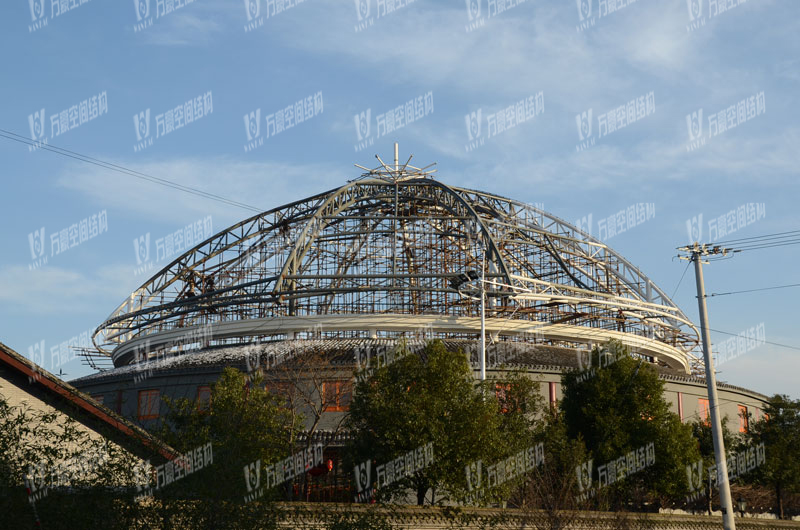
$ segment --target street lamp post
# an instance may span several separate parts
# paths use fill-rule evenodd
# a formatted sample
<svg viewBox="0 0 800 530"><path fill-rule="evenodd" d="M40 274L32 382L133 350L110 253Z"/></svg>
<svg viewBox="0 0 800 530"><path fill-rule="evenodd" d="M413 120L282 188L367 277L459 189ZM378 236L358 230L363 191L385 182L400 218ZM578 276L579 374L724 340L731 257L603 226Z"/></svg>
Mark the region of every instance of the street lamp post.
<svg viewBox="0 0 800 530"><path fill-rule="evenodd" d="M485 382L486 376L486 354L485 347L486 343L485 332L485 296L484 273L484 266L481 267L480 288L480 321L481 325L480 342L480 380Z"/></svg>
<svg viewBox="0 0 800 530"><path fill-rule="evenodd" d="M746 510L747 504L746 500L741 496L737 499L738 508L740 513L740 517L742 517L743 519Z"/></svg>
<svg viewBox="0 0 800 530"><path fill-rule="evenodd" d="M486 377L485 325L485 297L484 272L482 266L480 274L474 270L470 270L463 273L459 274L450 280L452 287L457 290L459 294L475 301L475 297L461 291L461 286L470 281L479 280L480 310L480 323L481 321L479 360L480 368L480 380L484 381Z"/></svg>

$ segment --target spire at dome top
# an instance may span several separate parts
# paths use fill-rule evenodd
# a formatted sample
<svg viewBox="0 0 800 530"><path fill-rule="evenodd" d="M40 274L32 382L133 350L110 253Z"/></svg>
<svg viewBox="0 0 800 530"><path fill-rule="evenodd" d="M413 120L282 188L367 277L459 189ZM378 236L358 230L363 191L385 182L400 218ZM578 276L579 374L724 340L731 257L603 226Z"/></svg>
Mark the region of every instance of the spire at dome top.
<svg viewBox="0 0 800 530"><path fill-rule="evenodd" d="M396 182L406 180L418 178L433 178L432 174L436 172L436 169L428 169L436 165L436 162L421 168L409 165L414 155L410 155L408 159L404 164L400 165L399 158L399 144L395 141L394 148L394 165L387 165L376 153L375 158L381 163L377 168L371 169L358 164L353 164L357 167L365 171L358 179L369 178L378 178L392 182Z"/></svg>

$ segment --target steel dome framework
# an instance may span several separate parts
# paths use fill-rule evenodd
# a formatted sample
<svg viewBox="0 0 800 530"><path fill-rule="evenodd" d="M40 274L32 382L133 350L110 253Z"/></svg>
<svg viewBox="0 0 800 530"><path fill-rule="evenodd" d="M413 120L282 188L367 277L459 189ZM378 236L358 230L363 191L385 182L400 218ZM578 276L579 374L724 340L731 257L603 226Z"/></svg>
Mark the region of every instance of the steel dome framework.
<svg viewBox="0 0 800 530"><path fill-rule="evenodd" d="M550 214L525 203L484 192L445 185L423 169L396 162L394 166L383 164L341 187L261 213L220 232L174 260L136 290L96 329L93 340L99 356L110 357L115 366L129 364L160 350L229 343L316 336L395 336L424 331L438 337L476 336L479 326L478 304L455 290L451 280L466 271L484 269L487 282L487 330L493 340L521 340L582 345L617 338L641 353L687 371L699 369L699 359L692 353L698 343L698 330L668 296L631 263L598 240Z"/></svg>

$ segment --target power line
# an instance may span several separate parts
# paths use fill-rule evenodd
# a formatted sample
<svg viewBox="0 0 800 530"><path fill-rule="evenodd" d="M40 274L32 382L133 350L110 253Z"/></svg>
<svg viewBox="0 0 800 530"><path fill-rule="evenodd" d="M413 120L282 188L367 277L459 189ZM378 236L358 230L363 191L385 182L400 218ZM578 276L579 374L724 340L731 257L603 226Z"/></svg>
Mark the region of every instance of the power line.
<svg viewBox="0 0 800 530"><path fill-rule="evenodd" d="M772 342L768 341L761 341L765 344L768 344L776 346L800 351L800 347L798 347L782 344ZM733 336L738 336L738 334L713 329L709 328L711 331L722 334Z"/></svg>
<svg viewBox="0 0 800 530"><path fill-rule="evenodd" d="M800 230L788 231L744 238L740 238L721 241L714 244L715 247L727 247L730 252L736 253L746 251L755 250L800 244Z"/></svg>
<svg viewBox="0 0 800 530"><path fill-rule="evenodd" d="M674 297L684 278L691 264L690 260L687 264L686 268L685 268L681 277L672 294L670 298L670 299L674 298Z"/></svg>
<svg viewBox="0 0 800 530"><path fill-rule="evenodd" d="M795 287L800 287L800 283L796 284L792 284L762 288L744 290L727 292L719 293L713 293L707 296L711 297L718 296L747 293L763 291L781 289Z"/></svg>
<svg viewBox="0 0 800 530"><path fill-rule="evenodd" d="M728 260L734 258L733 254L734 250L728 249L728 253L731 255L723 255L709 256L705 258L706 263L707 262L718 261Z"/></svg>
<svg viewBox="0 0 800 530"><path fill-rule="evenodd" d="M748 241L764 239L771 239L779 236L786 237L790 235L795 236L800 236L800 230L796 230L794 231L790 231L751 237L745 238L732 239L719 242L719 244L726 245L734 244Z"/></svg>
<svg viewBox="0 0 800 530"><path fill-rule="evenodd" d="M766 238L732 246L734 248L742 249L747 248L752 248L764 246L782 245L794 243L800 241L800 236L796 236L783 236L776 238Z"/></svg>
<svg viewBox="0 0 800 530"><path fill-rule="evenodd" d="M33 146L64 156L101 167L106 169L182 191L208 199L256 212L261 213L263 209L195 188L141 172L95 158L50 144L45 144L0 128L0 137Z"/></svg>
<svg viewBox="0 0 800 530"><path fill-rule="evenodd" d="M789 242L785 242L781 244L767 244L758 246L746 247L748 248L735 249L732 251L738 252L763 249L768 248L773 248L793 245L800 244L800 239Z"/></svg>

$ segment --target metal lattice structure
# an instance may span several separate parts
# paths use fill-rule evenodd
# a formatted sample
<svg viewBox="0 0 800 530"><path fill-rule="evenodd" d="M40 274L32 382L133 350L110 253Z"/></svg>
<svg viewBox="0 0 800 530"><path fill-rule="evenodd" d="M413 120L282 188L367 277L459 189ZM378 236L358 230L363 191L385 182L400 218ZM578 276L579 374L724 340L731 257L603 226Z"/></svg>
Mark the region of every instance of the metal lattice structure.
<svg viewBox="0 0 800 530"><path fill-rule="evenodd" d="M665 293L632 264L598 240L550 214L524 203L485 192L449 186L432 178L429 171L396 162L392 167L382 164L341 187L261 213L220 232L174 260L136 290L97 328L93 340L100 355L110 357L116 366L126 365L158 350L210 346L217 344L325 336L398 336L423 330L435 337L477 336L478 305L454 289L452 279L467 271L484 269L487 291L487 330L493 340L522 340L576 345L595 344L615 337L642 353L687 371L698 366L693 352L698 342L697 329Z"/></svg>

